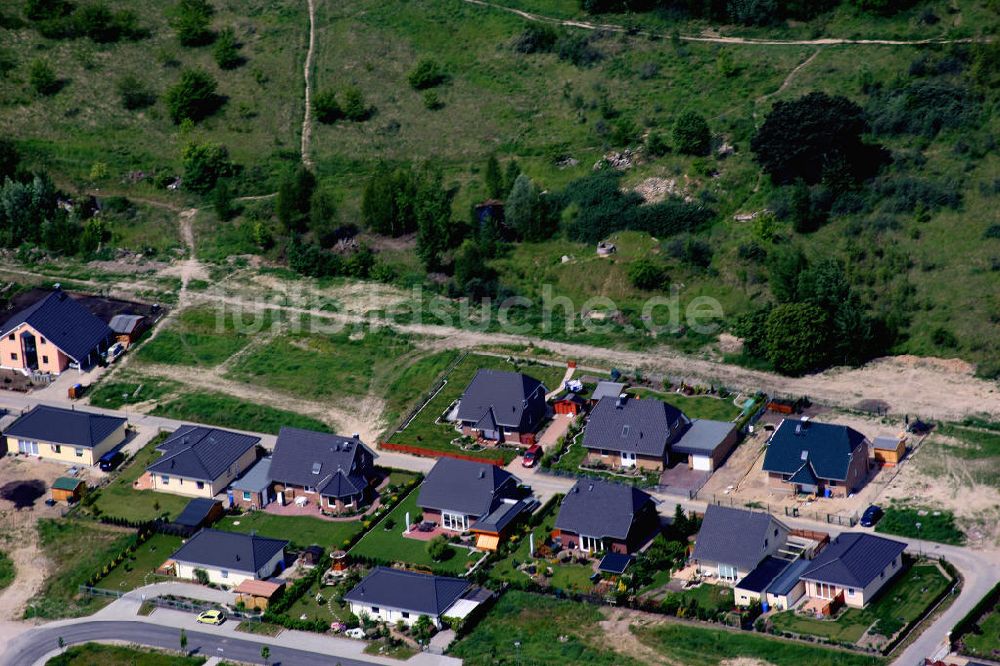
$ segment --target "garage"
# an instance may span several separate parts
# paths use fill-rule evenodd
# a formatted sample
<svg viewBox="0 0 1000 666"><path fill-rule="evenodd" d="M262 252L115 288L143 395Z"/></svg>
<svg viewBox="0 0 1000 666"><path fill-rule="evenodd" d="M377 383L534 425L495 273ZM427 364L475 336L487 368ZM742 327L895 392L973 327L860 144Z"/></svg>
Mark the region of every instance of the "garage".
<svg viewBox="0 0 1000 666"><path fill-rule="evenodd" d="M689 463L692 469L699 471L713 471L713 462L711 457L707 455L689 455Z"/></svg>
<svg viewBox="0 0 1000 666"><path fill-rule="evenodd" d="M712 472L722 464L737 442L738 434L734 423L701 419L694 419L691 424L678 441L671 445L671 453L676 456L686 456L689 469L706 472Z"/></svg>

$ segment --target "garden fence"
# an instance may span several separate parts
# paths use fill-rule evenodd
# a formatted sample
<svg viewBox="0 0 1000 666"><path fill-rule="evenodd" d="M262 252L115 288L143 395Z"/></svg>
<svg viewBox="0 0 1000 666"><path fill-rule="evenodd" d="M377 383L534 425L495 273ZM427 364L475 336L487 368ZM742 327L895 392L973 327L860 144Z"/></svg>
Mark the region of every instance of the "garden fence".
<svg viewBox="0 0 1000 666"><path fill-rule="evenodd" d="M699 499L710 504L740 508L750 508L767 511L772 514L777 515L781 513L790 518L805 518L833 525L852 527L858 523L858 517L856 513L846 515L804 510L798 507L784 507L772 506L768 503L755 502L750 507L744 500L726 496L719 496L714 494L700 498L698 493L694 493L693 499Z"/></svg>

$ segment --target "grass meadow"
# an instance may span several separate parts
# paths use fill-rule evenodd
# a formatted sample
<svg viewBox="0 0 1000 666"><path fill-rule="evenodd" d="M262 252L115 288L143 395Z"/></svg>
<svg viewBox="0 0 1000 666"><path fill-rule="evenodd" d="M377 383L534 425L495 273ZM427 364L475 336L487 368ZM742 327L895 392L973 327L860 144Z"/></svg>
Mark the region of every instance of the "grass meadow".
<svg viewBox="0 0 1000 666"><path fill-rule="evenodd" d="M191 391L177 398L158 405L150 414L181 420L186 420L228 428L276 434L282 426L295 427L330 433L331 427L325 423L311 417L261 404L253 403L226 395L207 391Z"/></svg>

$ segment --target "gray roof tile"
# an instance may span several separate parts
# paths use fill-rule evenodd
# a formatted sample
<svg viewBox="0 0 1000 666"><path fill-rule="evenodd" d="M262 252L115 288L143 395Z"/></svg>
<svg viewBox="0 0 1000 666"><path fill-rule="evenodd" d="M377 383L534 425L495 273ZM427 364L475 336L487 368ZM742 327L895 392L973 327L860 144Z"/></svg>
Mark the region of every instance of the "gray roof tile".
<svg viewBox="0 0 1000 666"><path fill-rule="evenodd" d="M785 419L779 425L768 443L763 465L763 471L786 474L795 474L808 460L815 475L821 479L836 480L845 480L853 455L867 456L867 450L859 450L866 441L862 433L843 425Z"/></svg>
<svg viewBox="0 0 1000 666"><path fill-rule="evenodd" d="M375 568L354 588L343 596L346 601L383 608L388 608L437 617L444 613L471 588L471 584L466 579L439 576L378 566Z"/></svg>
<svg viewBox="0 0 1000 666"><path fill-rule="evenodd" d="M787 534L788 528L769 513L715 505L709 505L706 510L699 533L696 537L693 558L705 562L711 562L731 565L746 570L750 570L757 566L764 556L765 540L772 544L774 539L782 538L782 534Z"/></svg>
<svg viewBox="0 0 1000 666"><path fill-rule="evenodd" d="M555 528L583 535L600 538L627 539L636 515L653 503L653 498L645 492L631 485L612 483L596 479L579 479L563 499L555 524Z"/></svg>
<svg viewBox="0 0 1000 666"><path fill-rule="evenodd" d="M260 441L258 437L221 429L189 425L184 425L179 428L167 439L156 447L164 453L159 459L147 467L147 471L157 474L165 474L209 482L218 478L249 450L256 446Z"/></svg>
<svg viewBox="0 0 1000 666"><path fill-rule="evenodd" d="M544 417L546 388L539 380L522 373L488 369L480 369L465 390L459 403L458 418L461 422L478 423L492 407L493 418L497 424L521 432L532 432L536 430Z"/></svg>
<svg viewBox="0 0 1000 666"><path fill-rule="evenodd" d="M289 427L281 427L274 450L270 470L270 480L281 483L314 488L323 496L339 498L361 493L368 484L366 476L370 470L370 461L377 456L359 439ZM364 451L368 456L361 456Z"/></svg>
<svg viewBox="0 0 1000 666"><path fill-rule="evenodd" d="M451 511L479 517L485 516L490 513L497 507L504 497L513 492L521 481L505 470L494 465L450 458L439 458L420 487L417 502L420 508Z"/></svg>
<svg viewBox="0 0 1000 666"><path fill-rule="evenodd" d="M662 457L666 455L669 442L689 425L689 419L677 408L658 400L629 397L625 399L602 398L593 409L585 427L583 444L586 448L628 452L649 456Z"/></svg>
<svg viewBox="0 0 1000 666"><path fill-rule="evenodd" d="M198 566L209 567L249 573L255 573L265 565L288 545L288 541L247 534L221 531L212 529L203 529L192 537L171 555L171 559Z"/></svg>
<svg viewBox="0 0 1000 666"><path fill-rule="evenodd" d="M905 543L865 533L848 532L841 534L830 542L812 561L810 566L802 572L800 579L846 587L864 588L870 583L894 560L906 549Z"/></svg>
<svg viewBox="0 0 1000 666"><path fill-rule="evenodd" d="M126 419L86 411L38 405L12 423L5 431L5 435L78 447L91 448L102 442L126 421Z"/></svg>
<svg viewBox="0 0 1000 666"><path fill-rule="evenodd" d="M63 291L56 290L8 319L4 324L0 335L6 335L25 322L76 362L84 362L88 355L113 336L113 332L108 325Z"/></svg>

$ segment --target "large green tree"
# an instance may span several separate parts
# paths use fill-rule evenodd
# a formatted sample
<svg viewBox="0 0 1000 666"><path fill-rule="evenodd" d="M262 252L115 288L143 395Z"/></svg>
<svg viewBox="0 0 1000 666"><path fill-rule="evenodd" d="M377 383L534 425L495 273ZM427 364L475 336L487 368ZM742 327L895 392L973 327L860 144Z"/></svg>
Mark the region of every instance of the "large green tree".
<svg viewBox="0 0 1000 666"><path fill-rule="evenodd" d="M838 180L845 178L855 180L873 175L886 159L884 151L878 147L865 144L861 137L868 129L863 110L855 103L842 96L830 96L821 92L814 92L795 100L777 102L751 140L751 148L757 161L776 183L790 183L800 178L810 185L836 173Z"/></svg>
<svg viewBox="0 0 1000 666"><path fill-rule="evenodd" d="M166 91L164 99L169 114L174 124L179 124L185 120L197 122L214 113L220 106L222 99L216 94L217 84L213 77L205 71L195 68L182 70L179 82Z"/></svg>
<svg viewBox="0 0 1000 666"><path fill-rule="evenodd" d="M705 155L709 151L711 135L707 121L699 114L693 111L689 111L680 115L675 122L673 129L673 138L674 148L681 153L691 155Z"/></svg>
<svg viewBox="0 0 1000 666"><path fill-rule="evenodd" d="M785 374L796 376L822 367L826 365L829 341L829 323L826 313L817 306L810 303L787 303L775 307L768 316L766 324L766 340L765 345L767 358L776 369Z"/></svg>
<svg viewBox="0 0 1000 666"><path fill-rule="evenodd" d="M538 241L543 240L549 236L544 203L541 198L539 189L527 175L521 174L516 179L505 204L504 211L504 218L507 225L522 239L528 241Z"/></svg>

